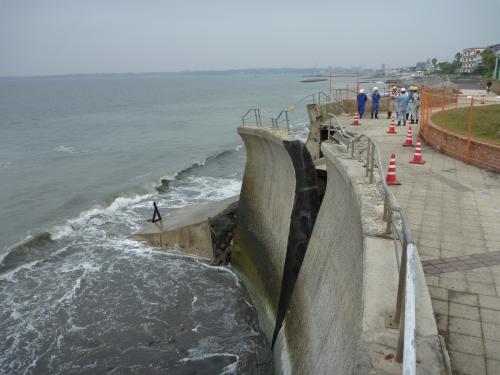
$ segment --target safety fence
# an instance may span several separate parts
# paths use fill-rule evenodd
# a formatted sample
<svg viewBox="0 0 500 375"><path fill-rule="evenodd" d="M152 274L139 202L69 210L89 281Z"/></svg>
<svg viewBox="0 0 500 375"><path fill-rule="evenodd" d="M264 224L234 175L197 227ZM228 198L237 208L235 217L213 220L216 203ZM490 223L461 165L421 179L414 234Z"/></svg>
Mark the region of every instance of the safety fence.
<svg viewBox="0 0 500 375"><path fill-rule="evenodd" d="M330 113L330 117L328 121L329 133L336 141L345 145L352 159L356 157L363 159L369 183L376 183L384 201L383 218L386 222L386 234L392 234L394 240L395 250L399 271L398 290L396 300L395 314L390 316L390 327L399 327L399 335L396 356L396 360L403 363L403 374L416 374L416 285L415 260L416 246L413 241L410 224L406 210L399 205L394 195L387 185L385 175L383 171L383 165L378 144L370 137L363 134L355 136L346 131L336 116ZM374 175L376 170L378 174L378 181L376 181ZM336 127L332 123L332 119L336 122Z"/></svg>
<svg viewBox="0 0 500 375"><path fill-rule="evenodd" d="M426 143L445 154L468 163L484 168L500 172L500 130L496 124L499 120L495 120L500 114L500 100L489 96L467 96L456 94L443 90L424 90L421 94L421 124L420 135Z"/></svg>

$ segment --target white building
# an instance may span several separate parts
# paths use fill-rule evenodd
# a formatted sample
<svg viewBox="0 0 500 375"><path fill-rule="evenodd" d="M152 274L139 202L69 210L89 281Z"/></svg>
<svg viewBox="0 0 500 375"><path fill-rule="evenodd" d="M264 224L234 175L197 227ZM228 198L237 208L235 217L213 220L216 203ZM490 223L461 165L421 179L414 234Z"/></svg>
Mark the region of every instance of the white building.
<svg viewBox="0 0 500 375"><path fill-rule="evenodd" d="M460 73L470 73L480 65L483 61L481 54L486 48L467 48L462 51L462 57L459 59L462 64L460 68Z"/></svg>
<svg viewBox="0 0 500 375"><path fill-rule="evenodd" d="M482 59L481 54L486 48L467 48L463 50L462 56L460 60L461 64L461 68L458 70L462 73L470 73L478 67L482 63Z"/></svg>

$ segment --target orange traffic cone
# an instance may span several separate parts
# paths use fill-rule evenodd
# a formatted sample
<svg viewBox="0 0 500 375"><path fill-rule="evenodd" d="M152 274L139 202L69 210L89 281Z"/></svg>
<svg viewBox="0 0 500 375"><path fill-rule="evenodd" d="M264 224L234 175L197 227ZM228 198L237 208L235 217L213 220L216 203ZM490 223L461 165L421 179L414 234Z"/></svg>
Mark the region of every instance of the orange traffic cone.
<svg viewBox="0 0 500 375"><path fill-rule="evenodd" d="M401 185L401 183L397 180L396 173L396 157L395 153L392 153L390 158L386 180L387 185Z"/></svg>
<svg viewBox="0 0 500 375"><path fill-rule="evenodd" d="M390 134L397 134L396 130L395 129L395 120L393 116L391 119L391 120L388 131L385 133Z"/></svg>
<svg viewBox="0 0 500 375"><path fill-rule="evenodd" d="M417 142L415 151L413 156L413 160L410 161L410 163L419 164L424 164L425 162L422 157L422 154L421 143L419 139Z"/></svg>
<svg viewBox="0 0 500 375"><path fill-rule="evenodd" d="M485 98L486 97L482 96L480 104L485 104Z"/></svg>
<svg viewBox="0 0 500 375"><path fill-rule="evenodd" d="M408 132L405 141L403 145L403 147L414 147L413 140L412 130L411 125L408 129Z"/></svg>
<svg viewBox="0 0 500 375"><path fill-rule="evenodd" d="M353 125L357 126L360 125L359 121L359 117L358 113L355 113L354 118L354 120L352 124Z"/></svg>

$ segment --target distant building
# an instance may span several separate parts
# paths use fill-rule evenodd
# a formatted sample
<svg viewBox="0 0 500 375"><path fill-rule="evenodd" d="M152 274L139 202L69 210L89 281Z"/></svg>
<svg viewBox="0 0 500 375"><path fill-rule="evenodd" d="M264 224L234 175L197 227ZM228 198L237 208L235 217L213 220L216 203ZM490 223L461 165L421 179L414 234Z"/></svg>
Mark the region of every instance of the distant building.
<svg viewBox="0 0 500 375"><path fill-rule="evenodd" d="M460 60L461 64L461 68L458 70L462 73L470 73L476 69L482 63L482 59L481 54L485 49L480 47L478 48L467 48L463 50L462 56Z"/></svg>
<svg viewBox="0 0 500 375"><path fill-rule="evenodd" d="M496 44L494 45L488 46L487 49L489 49L493 51L496 55L499 55L500 53L500 44Z"/></svg>

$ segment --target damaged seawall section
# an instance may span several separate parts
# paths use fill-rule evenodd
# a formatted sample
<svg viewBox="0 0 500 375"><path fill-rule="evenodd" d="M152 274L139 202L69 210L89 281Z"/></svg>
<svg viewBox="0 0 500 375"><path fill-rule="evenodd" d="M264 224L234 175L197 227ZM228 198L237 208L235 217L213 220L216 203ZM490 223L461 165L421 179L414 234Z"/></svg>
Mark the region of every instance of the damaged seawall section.
<svg viewBox="0 0 500 375"><path fill-rule="evenodd" d="M385 237L385 223L382 218L383 203L376 185L368 183L364 169L358 161L350 158L341 145L322 143L321 150L325 158L328 182L321 206L315 217L314 194L302 196L310 183L305 183L301 188L297 172L306 181L307 173L299 172L299 163L291 156L301 154L303 147L290 150L285 145L291 140L286 132L263 128L247 127L238 129L247 149L247 160L240 199L236 233L231 261L240 274L255 303L261 325L269 341L274 343L273 352L276 374L362 374L366 373L389 374L401 373L401 365L385 356L395 353L399 330L386 327L386 317L394 312L398 283L397 260L392 239ZM421 265L417 253L416 257L417 271L417 374L444 373L443 354ZM303 227L307 229L301 233L299 222L301 202L304 198L309 220ZM308 251L293 249L293 243L309 232L310 236L305 241ZM279 317L284 316L282 326Z"/></svg>
<svg viewBox="0 0 500 375"><path fill-rule="evenodd" d="M245 143L247 154L247 159L238 209L237 230L232 253L232 264L239 269L257 308L261 325L269 341L274 343L283 321L288 303L309 241L320 204L314 167L309 153L303 143L288 137L286 131L244 127L237 130Z"/></svg>

